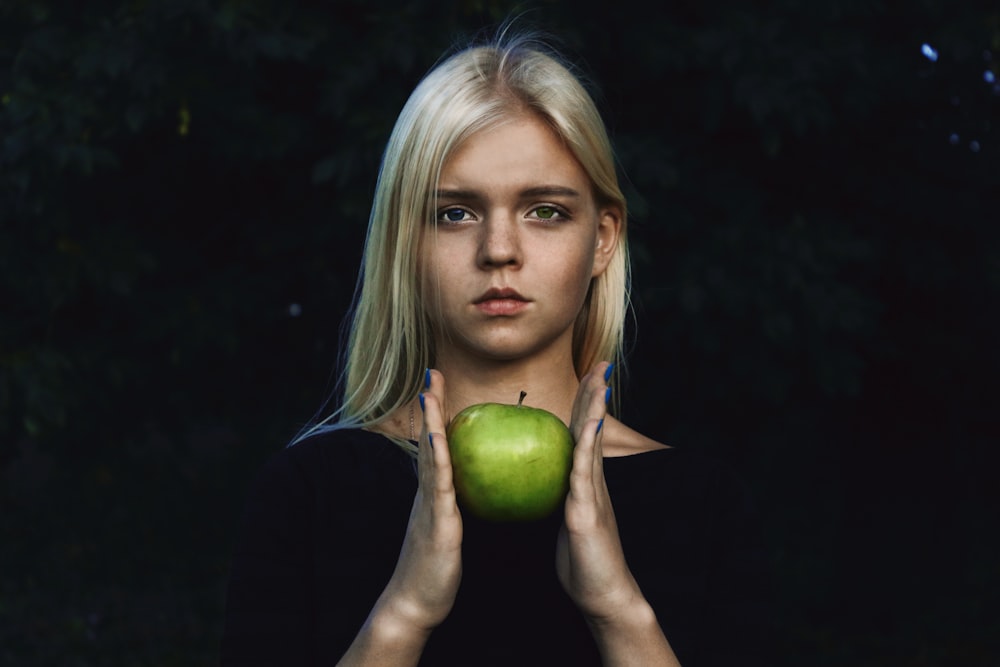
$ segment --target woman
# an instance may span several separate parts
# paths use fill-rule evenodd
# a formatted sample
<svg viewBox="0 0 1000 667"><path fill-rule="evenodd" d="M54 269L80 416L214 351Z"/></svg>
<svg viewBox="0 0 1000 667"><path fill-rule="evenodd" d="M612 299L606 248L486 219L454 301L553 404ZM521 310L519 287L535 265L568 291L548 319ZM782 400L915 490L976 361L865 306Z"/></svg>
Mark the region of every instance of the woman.
<svg viewBox="0 0 1000 667"><path fill-rule="evenodd" d="M354 665L616 664L647 665L752 663L750 619L756 599L749 578L761 554L747 532L745 498L720 468L628 428L606 411L629 303L625 200L617 183L611 146L593 101L568 67L527 39L510 38L456 53L429 73L407 101L390 138L380 171L347 353L341 406L268 463L252 490L230 585L223 651L225 664ZM552 411L568 424L576 442L566 506L549 519L525 524L493 524L463 514L456 500L445 430L450 418L466 406L486 402L514 403L523 389L531 405Z"/></svg>

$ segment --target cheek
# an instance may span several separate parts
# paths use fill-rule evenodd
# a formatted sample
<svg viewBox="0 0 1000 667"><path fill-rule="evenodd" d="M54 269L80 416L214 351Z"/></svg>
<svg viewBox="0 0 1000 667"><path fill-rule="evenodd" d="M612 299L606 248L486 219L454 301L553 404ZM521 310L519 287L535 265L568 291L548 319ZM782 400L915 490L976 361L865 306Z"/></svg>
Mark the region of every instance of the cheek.
<svg viewBox="0 0 1000 667"><path fill-rule="evenodd" d="M565 250L566 254L563 260L568 278L576 278L587 283L592 276L595 264L595 238L585 237L567 244Z"/></svg>
<svg viewBox="0 0 1000 667"><path fill-rule="evenodd" d="M441 278L438 272L438 265L434 254L430 252L427 238L421 240L421 250L418 254L417 275L417 286L424 311L431 317L438 308L438 291L437 287L441 282Z"/></svg>
<svg viewBox="0 0 1000 667"><path fill-rule="evenodd" d="M594 250L584 242L576 242L566 245L558 251L551 252L544 262L551 268L546 280L566 295L569 300L582 302L591 283L594 267Z"/></svg>
<svg viewBox="0 0 1000 667"><path fill-rule="evenodd" d="M424 272L426 280L433 284L447 285L447 280L469 270L457 259L461 256L459 248L443 240L429 247L427 252L423 253L423 265L427 268Z"/></svg>
<svg viewBox="0 0 1000 667"><path fill-rule="evenodd" d="M442 308L449 303L449 297L454 297L454 290L449 288L462 283L462 278L467 275L468 269L455 259L457 250L448 248L446 243L439 242L433 246L429 246L422 254L419 269L422 283L421 288L425 306L431 314L439 315Z"/></svg>

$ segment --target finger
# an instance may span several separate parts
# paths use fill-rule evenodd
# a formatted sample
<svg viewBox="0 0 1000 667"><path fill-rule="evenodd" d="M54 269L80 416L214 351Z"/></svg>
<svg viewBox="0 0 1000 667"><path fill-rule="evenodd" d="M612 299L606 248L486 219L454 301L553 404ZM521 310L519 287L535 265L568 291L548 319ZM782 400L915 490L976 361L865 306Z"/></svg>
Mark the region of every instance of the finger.
<svg viewBox="0 0 1000 667"><path fill-rule="evenodd" d="M435 489L439 496L450 502L454 498L455 492L453 478L453 470L450 457L450 452L445 432L431 434L433 445L430 449L433 457L436 476L435 481Z"/></svg>
<svg viewBox="0 0 1000 667"><path fill-rule="evenodd" d="M428 369L427 374L428 389L422 394L424 414L422 436L428 445L429 455L432 459L435 473L434 488L437 493L454 496L453 477L450 456L447 440L443 406L444 378L440 372Z"/></svg>
<svg viewBox="0 0 1000 667"><path fill-rule="evenodd" d="M589 506L594 506L597 496L595 484L595 471L594 460L599 420L587 420L581 436L578 440L574 449L572 469L570 475L570 486L569 493L573 501Z"/></svg>
<svg viewBox="0 0 1000 667"><path fill-rule="evenodd" d="M444 414L444 402L445 380L443 374L433 369L425 370L424 408L423 433L444 433L446 429Z"/></svg>
<svg viewBox="0 0 1000 667"><path fill-rule="evenodd" d="M606 362L597 362L590 370L587 374L580 378L580 385L573 405L572 418L575 421L584 416L587 410L587 406L593 392L604 384L600 381L602 380L609 364Z"/></svg>
<svg viewBox="0 0 1000 667"><path fill-rule="evenodd" d="M598 362L589 373L582 378L574 405L571 424L575 440L579 441L583 436L586 421L592 419L600 421L606 416L607 406L611 391L606 382L606 378L610 377L611 364L604 362Z"/></svg>
<svg viewBox="0 0 1000 667"><path fill-rule="evenodd" d="M433 487L434 464L432 450L428 443L428 435L426 429L426 418L424 415L423 420L424 426L422 426L418 442L417 453L418 490ZM424 393L419 393L418 398L420 407L423 414L426 414L425 406L426 400Z"/></svg>
<svg viewBox="0 0 1000 667"><path fill-rule="evenodd" d="M423 389L418 395L419 404L421 411L421 428L418 445L418 473L420 488L425 489L433 489L436 481L435 468L430 432L428 412L428 398L432 404L435 398L430 394L431 380L431 372L428 368L425 372L425 380Z"/></svg>
<svg viewBox="0 0 1000 667"><path fill-rule="evenodd" d="M592 457L593 480L596 496L599 502L607 497L607 489L603 469L603 455L604 417L602 417L594 428L594 443Z"/></svg>

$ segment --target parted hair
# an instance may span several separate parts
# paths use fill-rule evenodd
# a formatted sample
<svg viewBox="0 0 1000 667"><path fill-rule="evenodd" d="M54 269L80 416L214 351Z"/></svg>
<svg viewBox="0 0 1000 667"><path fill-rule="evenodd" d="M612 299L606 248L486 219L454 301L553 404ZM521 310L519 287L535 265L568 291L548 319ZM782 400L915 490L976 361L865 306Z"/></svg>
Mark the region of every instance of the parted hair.
<svg viewBox="0 0 1000 667"><path fill-rule="evenodd" d="M339 406L331 414L303 430L293 443L320 429L375 426L421 391L425 369L434 365L433 312L428 312L426 290L436 288L422 279L420 253L434 227L437 183L444 163L463 141L514 116L530 113L545 121L569 148L591 180L594 198L600 206L615 206L622 214L618 248L606 270L592 280L584 305L574 324L573 353L576 375L581 376L598 360L620 361L623 351L624 329L629 307L630 268L625 230L626 202L618 183L613 150L604 123L593 100L571 66L536 37L503 33L487 42L467 46L440 61L416 86L398 117L383 154L372 207L339 382ZM413 452L412 444L402 440L399 444Z"/></svg>

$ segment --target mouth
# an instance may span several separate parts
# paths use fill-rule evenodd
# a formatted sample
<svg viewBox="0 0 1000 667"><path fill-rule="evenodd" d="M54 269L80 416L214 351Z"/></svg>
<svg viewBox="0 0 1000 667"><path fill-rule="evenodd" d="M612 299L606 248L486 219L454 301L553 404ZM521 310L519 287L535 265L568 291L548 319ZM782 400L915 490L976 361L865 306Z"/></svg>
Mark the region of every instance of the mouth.
<svg viewBox="0 0 1000 667"><path fill-rule="evenodd" d="M491 301L505 300L521 302L527 302L528 300L516 291L510 288L491 288L475 300L474 304L479 305Z"/></svg>
<svg viewBox="0 0 1000 667"><path fill-rule="evenodd" d="M516 315L528 307L530 300L525 298L515 290L508 288L491 288L473 302L475 306L479 311L488 316L511 316Z"/></svg>

